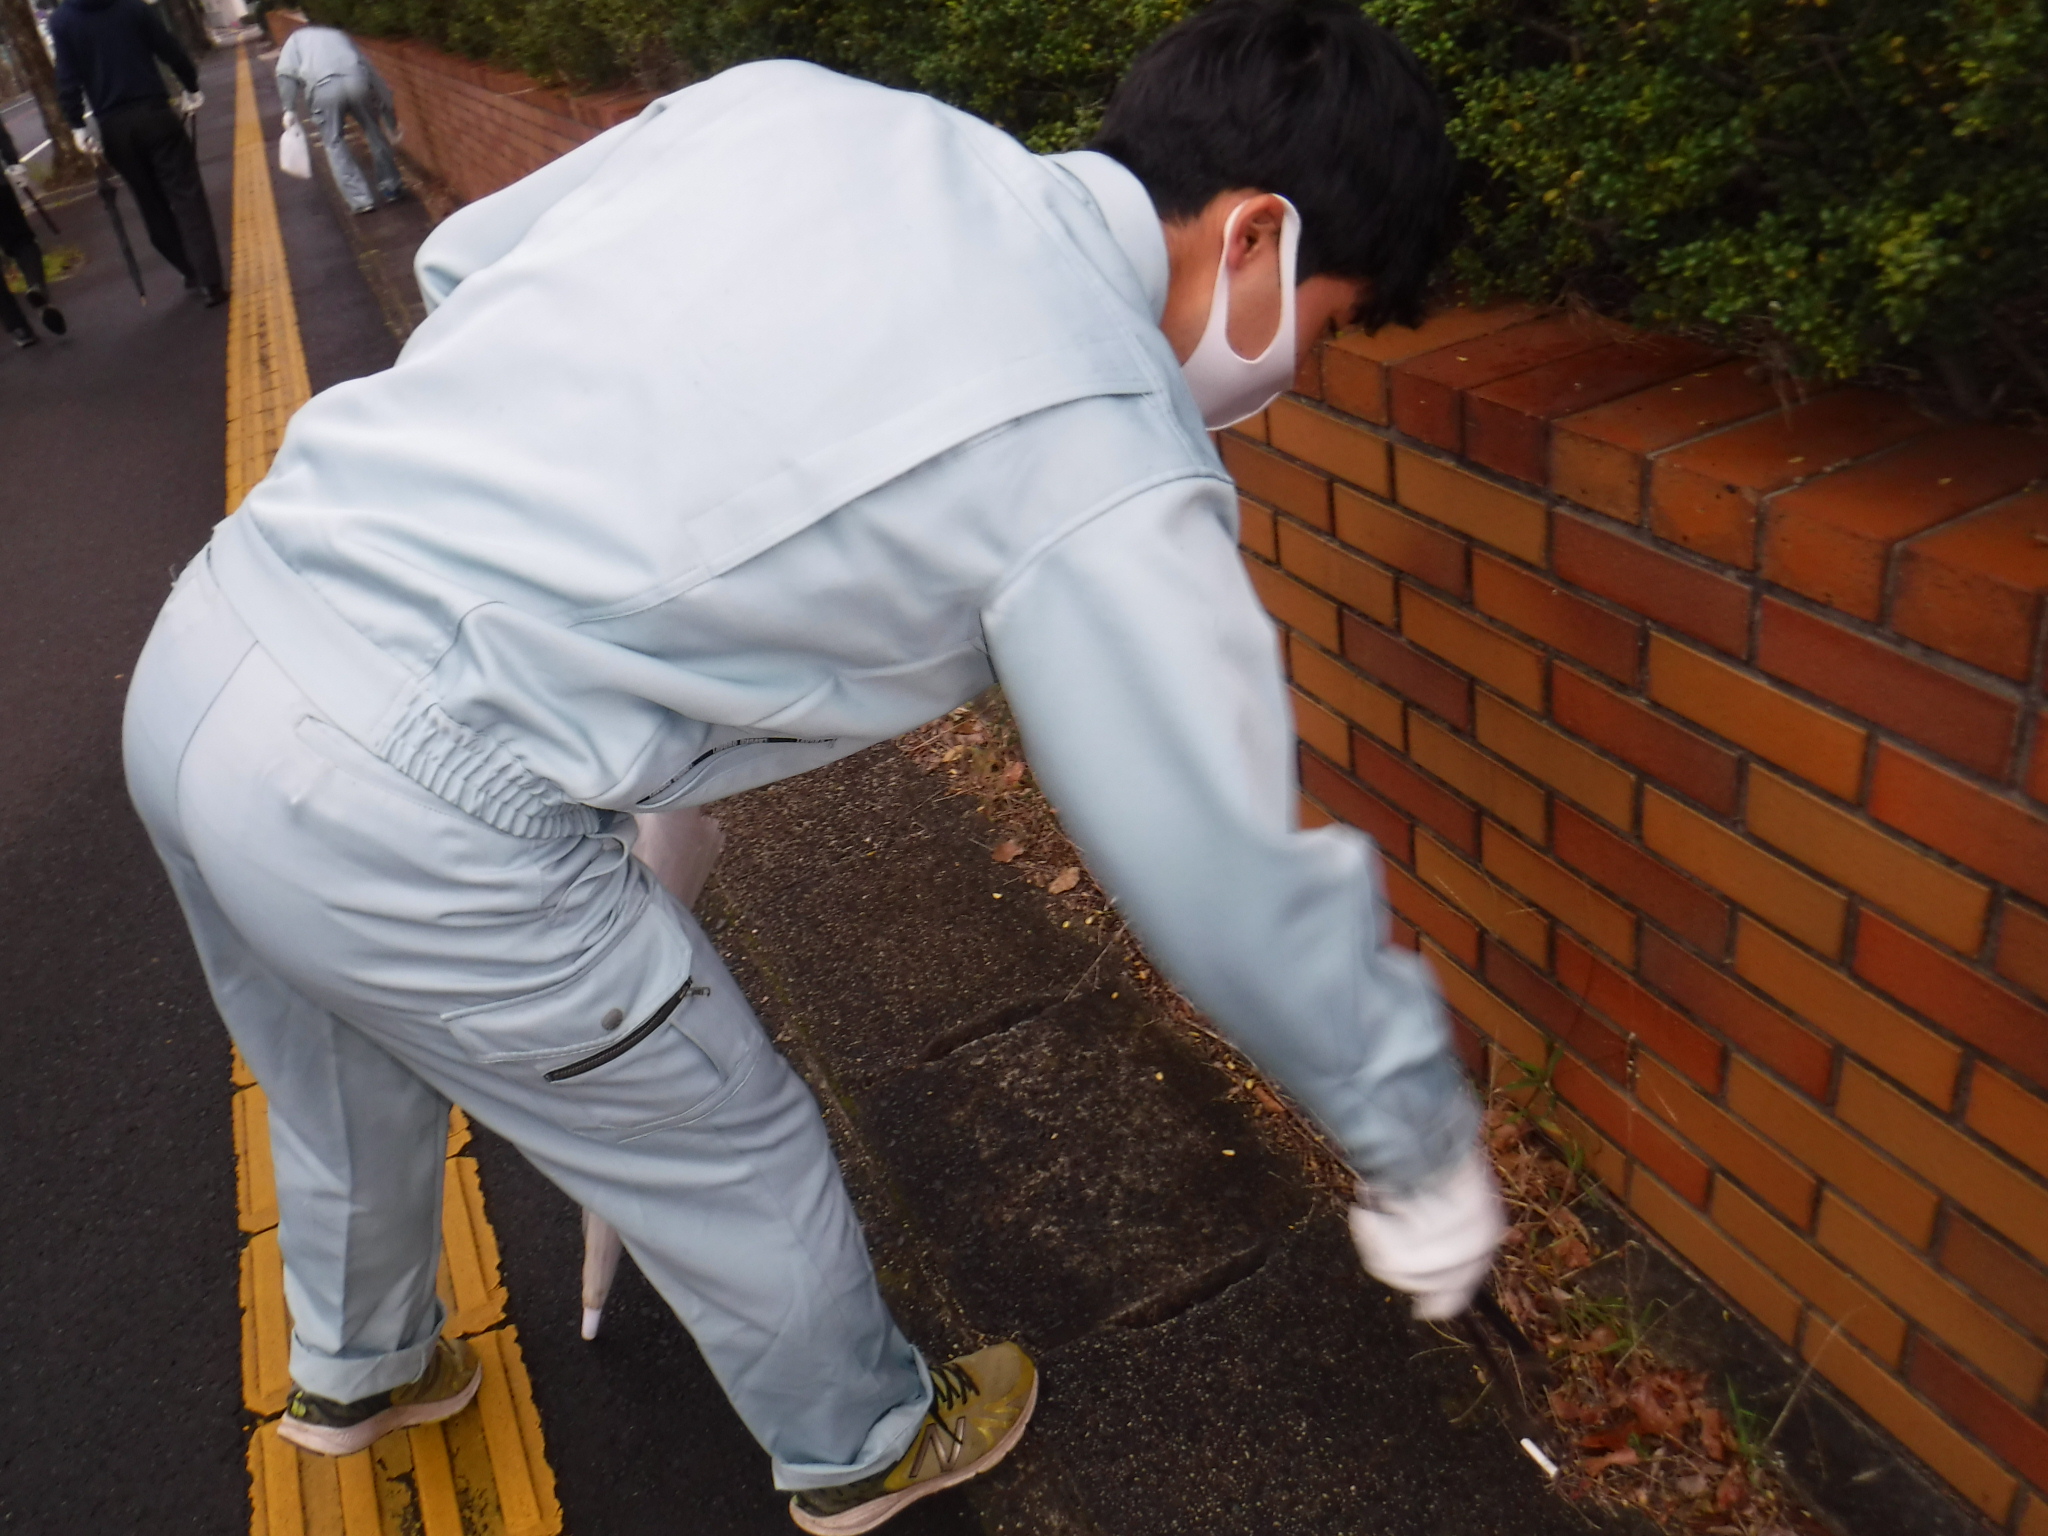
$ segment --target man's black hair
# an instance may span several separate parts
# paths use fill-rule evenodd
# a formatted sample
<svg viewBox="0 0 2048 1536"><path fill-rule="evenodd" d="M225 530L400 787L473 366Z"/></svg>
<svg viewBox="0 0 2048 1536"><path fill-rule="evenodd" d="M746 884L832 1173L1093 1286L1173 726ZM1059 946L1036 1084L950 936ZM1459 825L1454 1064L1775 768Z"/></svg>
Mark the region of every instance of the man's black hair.
<svg viewBox="0 0 2048 1536"><path fill-rule="evenodd" d="M1359 318L1368 326L1419 320L1429 276L1448 246L1458 169L1435 92L1407 47L1344 0L1217 0L1159 37L1136 59L1114 94L1092 147L1120 161L1146 186L1161 217L1169 222L1197 216L1218 193L1242 187L1277 193L1293 202L1301 216L1299 278L1323 274L1370 280L1371 290Z"/></svg>

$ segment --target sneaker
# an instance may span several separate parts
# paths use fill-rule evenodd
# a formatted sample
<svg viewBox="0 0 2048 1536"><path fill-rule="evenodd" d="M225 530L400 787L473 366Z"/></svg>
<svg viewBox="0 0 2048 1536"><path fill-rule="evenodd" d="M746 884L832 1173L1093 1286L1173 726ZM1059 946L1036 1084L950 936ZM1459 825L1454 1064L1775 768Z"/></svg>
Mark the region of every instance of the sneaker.
<svg viewBox="0 0 2048 1536"><path fill-rule="evenodd" d="M24 326L19 328L13 327L8 327L8 333L17 348L27 348L38 344L39 339L31 329Z"/></svg>
<svg viewBox="0 0 2048 1536"><path fill-rule="evenodd" d="M227 302L230 296L228 288L223 285L209 285L203 289L203 307L211 308Z"/></svg>
<svg viewBox="0 0 2048 1536"><path fill-rule="evenodd" d="M46 302L41 310L41 316L44 327L53 334L65 335L69 327L65 317L58 308Z"/></svg>
<svg viewBox="0 0 2048 1536"><path fill-rule="evenodd" d="M796 1493L789 1509L796 1525L813 1536L851 1536L870 1531L922 1497L963 1482L996 1466L1021 1438L1037 1400L1037 1374L1031 1359L1016 1344L1003 1342L933 1369L934 1401L908 1450L894 1466L854 1483Z"/></svg>
<svg viewBox="0 0 2048 1536"><path fill-rule="evenodd" d="M318 1454L340 1458L362 1449L390 1431L449 1418L472 1401L481 1381L481 1364L466 1341L440 1337L426 1371L414 1382L346 1404L317 1396L294 1385L277 1428L282 1438Z"/></svg>

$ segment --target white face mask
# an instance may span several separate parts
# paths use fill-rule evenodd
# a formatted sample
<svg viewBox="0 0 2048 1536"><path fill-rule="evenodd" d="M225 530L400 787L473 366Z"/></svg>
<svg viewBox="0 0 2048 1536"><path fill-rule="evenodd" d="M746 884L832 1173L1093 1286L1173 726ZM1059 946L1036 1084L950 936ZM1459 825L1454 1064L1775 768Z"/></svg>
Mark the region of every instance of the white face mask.
<svg viewBox="0 0 2048 1536"><path fill-rule="evenodd" d="M1224 238L1225 259L1220 261L1206 328L1193 352L1182 365L1183 374L1207 427L1213 430L1234 424L1261 411L1288 388L1296 373L1296 277L1300 219L1294 206L1283 198L1284 213L1280 252L1281 312L1278 328L1266 350L1257 358L1246 359L1233 349L1227 337L1231 288L1227 256L1240 217L1248 203L1239 205L1227 221Z"/></svg>

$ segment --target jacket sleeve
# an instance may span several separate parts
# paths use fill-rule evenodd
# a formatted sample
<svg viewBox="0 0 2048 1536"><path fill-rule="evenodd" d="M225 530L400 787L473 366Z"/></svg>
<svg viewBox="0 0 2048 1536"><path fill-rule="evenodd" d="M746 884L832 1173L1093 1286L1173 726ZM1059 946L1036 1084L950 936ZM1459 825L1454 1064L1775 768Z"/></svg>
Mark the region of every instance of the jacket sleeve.
<svg viewBox="0 0 2048 1536"><path fill-rule="evenodd" d="M187 92L199 90L199 76L193 61L168 28L155 7L137 0L135 8L141 13L141 23L152 53L171 70Z"/></svg>
<svg viewBox="0 0 2048 1536"><path fill-rule="evenodd" d="M274 68L281 109L302 118L301 100L305 92L305 83L300 73L303 50L299 41L299 33L295 31L281 47Z"/></svg>
<svg viewBox="0 0 2048 1536"><path fill-rule="evenodd" d="M1235 492L1221 480L1186 479L1149 489L1059 540L1009 581L983 615L992 662L1022 731L1033 769L1090 866L1166 974L1327 1130L1358 1172L1399 1193L1422 1186L1466 1152L1476 1131L1476 1108L1453 1056L1433 980L1420 958L1389 944L1375 849L1350 827L1298 830L1293 732L1274 628L1259 605L1235 548Z"/></svg>
<svg viewBox="0 0 2048 1536"><path fill-rule="evenodd" d="M55 83L60 114L68 127L75 129L82 127L84 120L84 89L66 15L61 10L50 18L49 26L53 48Z"/></svg>
<svg viewBox="0 0 2048 1536"><path fill-rule="evenodd" d="M636 119L619 125L498 192L467 205L440 223L418 249L413 268L428 312L437 308L464 280L508 254L547 211L590 179L641 121Z"/></svg>

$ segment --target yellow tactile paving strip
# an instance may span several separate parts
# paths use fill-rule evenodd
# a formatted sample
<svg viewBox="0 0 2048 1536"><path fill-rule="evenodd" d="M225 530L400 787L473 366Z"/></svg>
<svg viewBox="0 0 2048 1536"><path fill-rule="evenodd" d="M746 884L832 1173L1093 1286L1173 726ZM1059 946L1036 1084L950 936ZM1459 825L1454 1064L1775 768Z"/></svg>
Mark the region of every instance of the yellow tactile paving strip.
<svg viewBox="0 0 2048 1536"><path fill-rule="evenodd" d="M563 1522L515 1329L507 1325L497 1243L485 1213L475 1158L462 1155L470 1130L459 1110L451 1118L443 1212L443 1247L438 1288L449 1314L448 1333L469 1338L485 1369L473 1406L445 1422L393 1433L357 1455L334 1460L304 1453L278 1437L275 1424L287 1394L290 1323L284 1299L266 1099L237 1052L233 1069L238 1221L245 1238L240 1265L244 1402L260 1419L247 1452L252 1498L252 1536L559 1536ZM310 393L247 50L237 61L232 284L227 362L227 510L231 513L267 470L290 416Z"/></svg>

